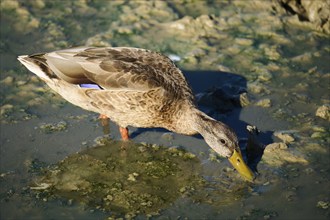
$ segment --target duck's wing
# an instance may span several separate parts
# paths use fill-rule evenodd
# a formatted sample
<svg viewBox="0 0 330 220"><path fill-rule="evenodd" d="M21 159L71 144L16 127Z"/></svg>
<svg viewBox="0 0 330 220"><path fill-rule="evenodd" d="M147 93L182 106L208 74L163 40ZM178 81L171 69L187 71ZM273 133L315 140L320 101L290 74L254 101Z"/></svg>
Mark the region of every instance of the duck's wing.
<svg viewBox="0 0 330 220"><path fill-rule="evenodd" d="M158 53L142 49L122 47L114 48L110 47L108 48L76 48L52 52L43 55L50 69L60 78L70 83L77 84L87 83L96 84L105 90L145 91L158 88L162 88L166 91L172 93L192 93L182 73L173 63L169 58Z"/></svg>

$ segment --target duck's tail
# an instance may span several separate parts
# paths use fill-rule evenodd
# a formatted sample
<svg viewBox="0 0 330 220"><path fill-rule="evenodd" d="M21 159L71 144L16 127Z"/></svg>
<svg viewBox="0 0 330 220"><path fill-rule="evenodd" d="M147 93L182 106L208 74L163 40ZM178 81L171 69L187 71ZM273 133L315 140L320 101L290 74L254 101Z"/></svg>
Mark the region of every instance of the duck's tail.
<svg viewBox="0 0 330 220"><path fill-rule="evenodd" d="M46 81L51 79L52 78L58 78L56 74L50 69L45 61L42 57L45 54L39 54L35 55L31 55L31 56L26 55L22 55L18 57L18 60L28 69L42 79Z"/></svg>

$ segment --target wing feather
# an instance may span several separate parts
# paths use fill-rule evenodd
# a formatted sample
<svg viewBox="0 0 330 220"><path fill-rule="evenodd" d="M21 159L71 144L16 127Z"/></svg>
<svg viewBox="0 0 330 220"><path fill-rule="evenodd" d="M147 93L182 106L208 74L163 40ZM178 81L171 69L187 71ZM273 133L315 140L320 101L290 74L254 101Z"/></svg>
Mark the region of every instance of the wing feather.
<svg viewBox="0 0 330 220"><path fill-rule="evenodd" d="M50 67L59 77L68 82L76 84L83 83L95 83L107 90L140 91L146 91L158 88L162 88L171 95L178 96L187 96L192 98L192 93L182 73L173 63L169 58L158 53L142 49L120 47L122 48L77 48L53 52L45 55L47 62Z"/></svg>

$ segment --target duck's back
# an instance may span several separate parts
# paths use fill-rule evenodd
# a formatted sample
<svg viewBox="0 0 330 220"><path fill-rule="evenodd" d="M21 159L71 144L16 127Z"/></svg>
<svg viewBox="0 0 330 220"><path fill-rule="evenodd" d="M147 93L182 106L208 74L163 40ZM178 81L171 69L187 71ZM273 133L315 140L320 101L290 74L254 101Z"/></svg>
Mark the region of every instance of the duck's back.
<svg viewBox="0 0 330 220"><path fill-rule="evenodd" d="M193 103L193 94L182 73L173 63L169 58L158 53L143 49L123 47L109 47L107 48L76 48L28 56L25 59L39 66L49 79L58 82L63 82L62 88L56 88L59 93L69 101L86 109L95 111L101 108L100 112L108 110L109 117L120 124L124 119L120 115L127 118L139 113L145 115L144 121L155 118L161 120L167 117L180 107L180 103L186 102ZM75 87L87 97L90 98L88 108L80 105L81 99L77 100L70 100L70 95L61 93L65 89L65 85ZM132 123L126 122L121 124L147 127L147 124L139 125L142 122Z"/></svg>

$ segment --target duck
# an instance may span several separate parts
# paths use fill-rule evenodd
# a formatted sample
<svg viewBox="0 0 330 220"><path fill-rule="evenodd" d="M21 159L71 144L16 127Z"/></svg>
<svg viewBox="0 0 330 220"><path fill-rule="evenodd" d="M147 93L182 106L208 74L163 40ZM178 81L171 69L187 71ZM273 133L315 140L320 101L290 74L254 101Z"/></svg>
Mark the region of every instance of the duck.
<svg viewBox="0 0 330 220"><path fill-rule="evenodd" d="M171 59L160 53L141 48L125 47L77 47L45 53L18 56L18 60L29 70L35 74L53 90L69 102L86 110L99 113L101 118L108 118L119 126L121 137L123 141L129 140L128 126L140 128L147 128L160 127L179 134L190 135L200 134L208 145L219 155L226 158L246 181L253 182L255 176L243 159L238 142L238 138L233 129L224 123L214 119L198 109L192 90L180 69L174 63Z"/></svg>

